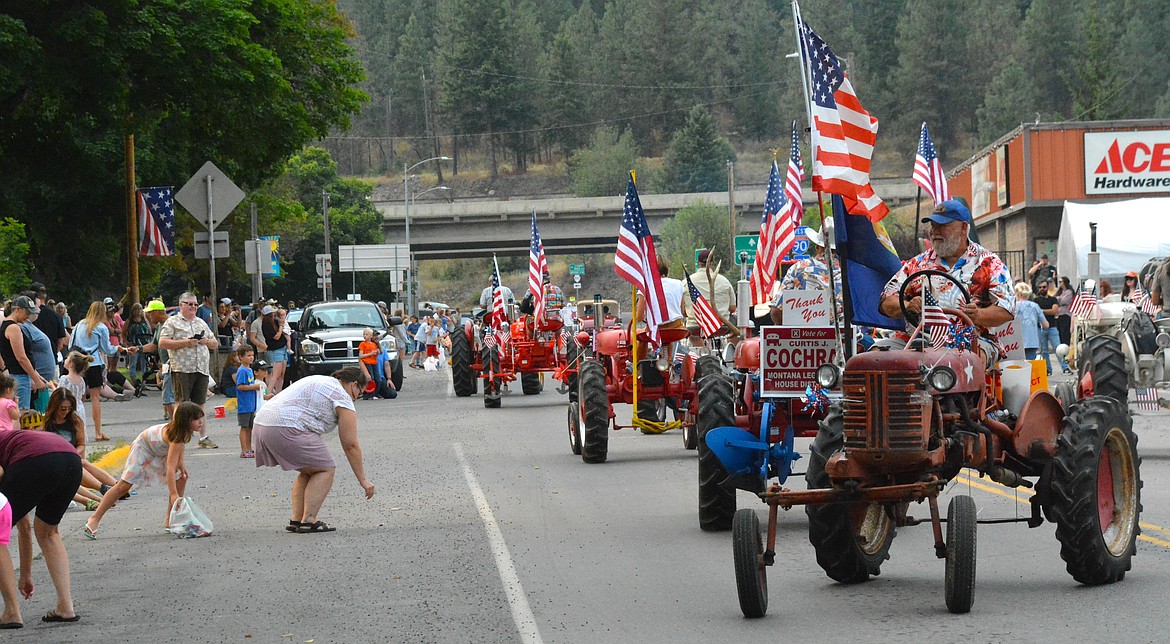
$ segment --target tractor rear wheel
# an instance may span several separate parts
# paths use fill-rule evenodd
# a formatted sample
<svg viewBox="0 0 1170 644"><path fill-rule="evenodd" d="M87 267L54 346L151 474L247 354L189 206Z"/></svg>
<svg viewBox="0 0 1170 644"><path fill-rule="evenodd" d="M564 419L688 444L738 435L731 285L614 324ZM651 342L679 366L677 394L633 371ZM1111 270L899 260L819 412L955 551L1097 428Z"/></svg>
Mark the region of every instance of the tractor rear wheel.
<svg viewBox="0 0 1170 644"><path fill-rule="evenodd" d="M596 360L581 361L579 372L579 395L582 417L582 427L583 431L581 457L587 463L602 463L607 459L609 420L609 403L606 388L606 377L604 365Z"/></svg>
<svg viewBox="0 0 1170 644"><path fill-rule="evenodd" d="M1056 444L1056 454L1048 481L1041 488L1047 500L1045 508L1047 518L1057 524L1056 535L1061 544L1061 556L1066 562L1066 570L1079 582L1088 586L1120 581L1130 568L1138 533L1141 509L1140 492L1142 485L1136 435L1132 430L1132 419L1125 405L1107 397L1095 396L1079 401L1069 410Z"/></svg>
<svg viewBox="0 0 1170 644"><path fill-rule="evenodd" d="M586 354L578 345L574 339L569 339L566 344L566 362L567 368L572 371L567 376L565 383L567 389L570 402L577 402L578 398L578 375L576 371L578 367L578 361Z"/></svg>
<svg viewBox="0 0 1170 644"><path fill-rule="evenodd" d="M809 540L815 549L818 563L830 578L842 583L858 583L880 574L880 566L889 556L889 549L896 532L894 523L881 503L838 503L837 504L807 505L805 509L809 520ZM826 489L832 486L826 468L827 461L835 453L844 449L844 419L840 405L834 405L819 425L819 431L811 446L806 475L807 489Z"/></svg>
<svg viewBox="0 0 1170 644"><path fill-rule="evenodd" d="M455 394L459 397L468 397L475 393L477 388L475 375L472 369L472 350L470 342L461 328L457 328L451 335L451 353L452 381Z"/></svg>
<svg viewBox="0 0 1170 644"><path fill-rule="evenodd" d="M731 379L723 373L709 373L699 382L697 395L698 411L696 425L698 432L699 524L703 531L724 531L731 529L736 507L735 489L722 486L729 474L713 451L709 449L705 441L707 432L713 428L735 425L734 402L734 387Z"/></svg>
<svg viewBox="0 0 1170 644"><path fill-rule="evenodd" d="M524 395L535 395L541 393L543 386L543 379L538 371L531 373L521 373L521 380L522 390Z"/></svg>
<svg viewBox="0 0 1170 644"><path fill-rule="evenodd" d="M484 380L484 408L499 408L501 404L501 394L503 379L498 377L493 377ZM500 372L500 359L497 349L492 347L485 347L482 354L483 373L494 375Z"/></svg>
<svg viewBox="0 0 1170 644"><path fill-rule="evenodd" d="M764 543L761 532L761 527L757 514L753 509L743 508L735 512L732 525L733 555L738 598L744 617L757 618L764 616L767 610L768 599L766 567L764 561Z"/></svg>
<svg viewBox="0 0 1170 644"><path fill-rule="evenodd" d="M660 398L658 399L647 399L638 401L638 410L637 415L639 419L646 421L657 423L664 423L666 420L667 404L665 399ZM641 430L645 433L652 433L645 430Z"/></svg>
<svg viewBox="0 0 1170 644"><path fill-rule="evenodd" d="M704 377L713 373L718 373L722 372L722 365L719 357L712 354L708 354L698 358L695 363L694 380L698 382Z"/></svg>
<svg viewBox="0 0 1170 644"><path fill-rule="evenodd" d="M1124 405L1128 403L1128 389L1129 377L1126 369L1125 360L1120 341L1112 336L1102 334L1090 337L1084 341L1079 362L1079 372L1081 377L1090 373L1094 395L1106 396L1119 401Z"/></svg>
<svg viewBox="0 0 1170 644"><path fill-rule="evenodd" d="M969 612L973 603L976 574L977 512L973 498L966 495L957 495L950 500L947 513L947 527L945 573L945 599L948 610L952 613L960 614Z"/></svg>
<svg viewBox="0 0 1170 644"><path fill-rule="evenodd" d="M570 449L574 455L580 455L582 450L582 445L581 426L582 422L581 415L581 405L574 401L568 404L568 408L567 419Z"/></svg>

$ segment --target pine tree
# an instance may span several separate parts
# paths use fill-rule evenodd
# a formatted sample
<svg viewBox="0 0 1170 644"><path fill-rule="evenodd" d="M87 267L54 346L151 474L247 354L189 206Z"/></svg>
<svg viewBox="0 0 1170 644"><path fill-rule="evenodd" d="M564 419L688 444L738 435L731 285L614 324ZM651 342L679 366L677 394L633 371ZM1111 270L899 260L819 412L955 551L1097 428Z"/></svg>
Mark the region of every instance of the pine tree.
<svg viewBox="0 0 1170 644"><path fill-rule="evenodd" d="M736 159L732 146L716 132L714 120L710 112L703 106L695 106L690 112L685 124L676 134L666 152L664 161L665 187L669 192L706 192L727 190L727 179L726 162Z"/></svg>

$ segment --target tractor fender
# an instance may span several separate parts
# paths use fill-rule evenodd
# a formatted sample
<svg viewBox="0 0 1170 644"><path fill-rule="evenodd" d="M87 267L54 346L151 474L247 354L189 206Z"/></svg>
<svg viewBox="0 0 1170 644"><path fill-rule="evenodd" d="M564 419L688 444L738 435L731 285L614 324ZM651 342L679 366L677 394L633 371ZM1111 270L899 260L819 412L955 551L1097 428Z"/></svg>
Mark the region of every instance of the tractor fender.
<svg viewBox="0 0 1170 644"><path fill-rule="evenodd" d="M1056 440L1061 431L1065 412L1059 401L1045 389L1033 393L1023 407L1020 413L1013 432L1013 447L1017 454L1027 458L1054 457L1056 452Z"/></svg>
<svg viewBox="0 0 1170 644"><path fill-rule="evenodd" d="M612 356L624 353L628 353L627 333L625 329L611 329L598 332L596 338L596 345L598 353Z"/></svg>
<svg viewBox="0 0 1170 644"><path fill-rule="evenodd" d="M736 369L744 371L753 372L759 369L760 365L760 337L756 337L746 338L736 345L734 362Z"/></svg>
<svg viewBox="0 0 1170 644"><path fill-rule="evenodd" d="M472 347L476 347L476 341L474 331L474 323L469 319L464 319L462 322L462 330L468 341L468 346Z"/></svg>

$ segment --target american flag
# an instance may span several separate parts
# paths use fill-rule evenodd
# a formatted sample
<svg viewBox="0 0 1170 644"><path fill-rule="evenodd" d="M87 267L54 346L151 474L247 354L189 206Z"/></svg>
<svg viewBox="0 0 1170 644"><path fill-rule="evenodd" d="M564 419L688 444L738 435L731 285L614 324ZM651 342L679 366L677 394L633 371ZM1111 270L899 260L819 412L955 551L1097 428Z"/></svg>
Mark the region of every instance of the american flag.
<svg viewBox="0 0 1170 644"><path fill-rule="evenodd" d="M948 185L935 148L928 130L927 124L923 122L921 128L919 144L916 154L913 175L913 181L929 194L932 200L937 204L950 198Z"/></svg>
<svg viewBox="0 0 1170 644"><path fill-rule="evenodd" d="M751 283L753 304L760 304L766 302L775 281L780 259L795 240L795 232L789 219L782 214L786 197L782 190L778 166L774 160L770 173L760 228L759 240ZM783 252L777 249L777 244L785 244Z"/></svg>
<svg viewBox="0 0 1170 644"><path fill-rule="evenodd" d="M1154 388L1140 388L1136 390L1136 406L1139 410L1150 411L1156 411L1159 407L1158 389Z"/></svg>
<svg viewBox="0 0 1170 644"><path fill-rule="evenodd" d="M924 334L928 336L934 348L942 348L947 343L950 324L949 320L932 292L928 290L923 290L923 298L922 319Z"/></svg>
<svg viewBox="0 0 1170 644"><path fill-rule="evenodd" d="M654 242L642 209L632 173L628 184L615 258L615 273L641 292L646 302L646 320L649 336L656 341L658 326L665 322L668 314L665 294L661 282Z"/></svg>
<svg viewBox="0 0 1170 644"><path fill-rule="evenodd" d="M531 237L530 244L528 290L533 295L534 311L535 320L541 320L544 316L545 302L543 284L543 276L548 271L548 267L543 246L536 222L536 213L534 209L532 216Z"/></svg>
<svg viewBox="0 0 1170 644"><path fill-rule="evenodd" d="M802 38L801 56L809 70L810 81L814 164L812 176L812 190L838 194L845 198L850 213L866 215L873 222L880 221L890 210L873 191L870 181L870 165L879 122L863 108L837 58L822 39L800 19L799 28Z"/></svg>
<svg viewBox="0 0 1170 644"><path fill-rule="evenodd" d="M174 213L172 187L161 187L141 188L137 190L140 247L139 252L141 256L174 256Z"/></svg>
<svg viewBox="0 0 1170 644"><path fill-rule="evenodd" d="M694 315L699 324L703 337L712 337L723 327L723 321L705 298L701 294L694 284L689 275L686 275L686 282L688 291L694 310Z"/></svg>
<svg viewBox="0 0 1170 644"><path fill-rule="evenodd" d="M510 330L504 303L503 291L500 285L498 262L493 258L493 269L492 285L493 289L491 319L492 333L498 353L502 360L505 355L505 348L510 339Z"/></svg>
<svg viewBox="0 0 1170 644"><path fill-rule="evenodd" d="M1156 315L1158 311L1158 307L1153 304L1150 295L1142 288L1140 284L1136 284L1131 294L1131 302L1135 304L1142 311L1150 315Z"/></svg>
<svg viewBox="0 0 1170 644"><path fill-rule="evenodd" d="M1097 296L1093 291L1084 289L1086 288L1082 285L1069 308L1070 314L1075 317L1083 319L1096 319L1100 315Z"/></svg>

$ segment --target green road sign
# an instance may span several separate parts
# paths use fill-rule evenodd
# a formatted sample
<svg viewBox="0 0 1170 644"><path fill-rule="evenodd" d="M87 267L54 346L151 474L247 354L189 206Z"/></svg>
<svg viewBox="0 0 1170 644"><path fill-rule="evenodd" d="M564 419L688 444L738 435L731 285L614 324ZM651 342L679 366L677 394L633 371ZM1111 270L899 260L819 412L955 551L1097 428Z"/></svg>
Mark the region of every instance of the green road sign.
<svg viewBox="0 0 1170 644"><path fill-rule="evenodd" d="M734 237L735 263L738 265L743 263L740 258L743 252L747 252L747 263L754 263L758 241L758 235L738 235Z"/></svg>
<svg viewBox="0 0 1170 644"><path fill-rule="evenodd" d="M585 275L585 264L569 264L569 275Z"/></svg>

